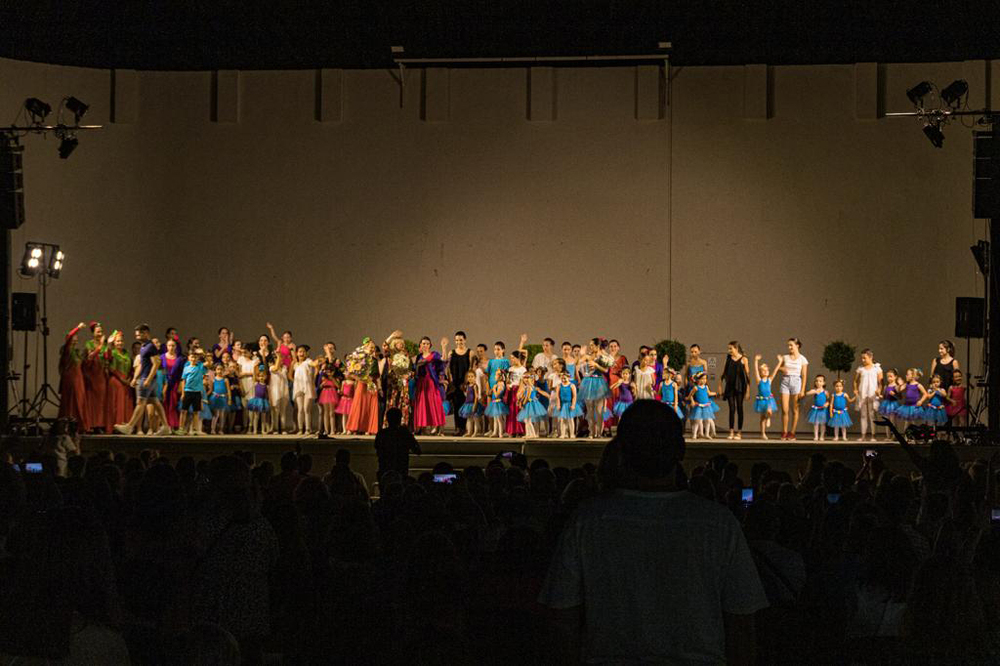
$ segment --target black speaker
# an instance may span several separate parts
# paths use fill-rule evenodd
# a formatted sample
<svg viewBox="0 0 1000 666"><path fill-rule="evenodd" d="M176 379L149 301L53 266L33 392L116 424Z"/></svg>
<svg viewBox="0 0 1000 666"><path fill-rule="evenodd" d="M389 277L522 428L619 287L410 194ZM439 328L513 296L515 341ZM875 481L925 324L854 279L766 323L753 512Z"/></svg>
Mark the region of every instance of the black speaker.
<svg viewBox="0 0 1000 666"><path fill-rule="evenodd" d="M974 217L978 219L1000 219L1000 136L991 132L974 132L974 174L973 205Z"/></svg>
<svg viewBox="0 0 1000 666"><path fill-rule="evenodd" d="M985 299L976 297L956 297L956 311L955 338L984 338L985 310Z"/></svg>
<svg viewBox="0 0 1000 666"><path fill-rule="evenodd" d="M12 320L12 329L15 331L36 331L36 315L37 309L36 294L31 292L15 292L11 294L12 298L12 306L11 310Z"/></svg>

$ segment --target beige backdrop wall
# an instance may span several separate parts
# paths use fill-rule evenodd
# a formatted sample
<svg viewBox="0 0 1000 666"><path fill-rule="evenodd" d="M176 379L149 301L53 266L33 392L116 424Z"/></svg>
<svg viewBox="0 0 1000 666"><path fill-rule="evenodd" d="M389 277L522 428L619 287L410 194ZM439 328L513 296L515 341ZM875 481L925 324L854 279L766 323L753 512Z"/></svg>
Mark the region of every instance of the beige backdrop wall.
<svg viewBox="0 0 1000 666"><path fill-rule="evenodd" d="M105 123L105 129L85 135L69 161L58 160L55 141L26 138L26 224L12 236L15 255L28 239L58 242L68 254L66 271L48 292L52 328L60 335L78 321L97 318L113 329L148 321L157 333L170 324L211 342L219 325L231 326L240 338L259 335L268 319L313 346L332 338L344 352L364 335L383 336L395 327L436 340L463 327L473 342L514 341L518 333L579 341L595 334L618 337L630 358L639 344L669 336L718 351L733 337L773 358L789 335L799 335L816 371L822 345L835 338L874 348L884 364L928 366L939 339L953 335L955 296L983 294L968 248L984 231L971 217L971 131L949 126L944 150L932 149L915 121L872 117L877 110L908 110L903 90L926 77L943 86L955 78L969 79L972 106L983 103L984 63L674 68L663 108L655 104L657 79L634 67L527 69L408 70L402 100L397 71L251 71L235 73L119 72L113 93L111 72L0 60L0 105L12 118L25 97L36 96L54 103L70 93L92 104L87 120ZM19 368L22 342L19 335L13 347Z"/></svg>

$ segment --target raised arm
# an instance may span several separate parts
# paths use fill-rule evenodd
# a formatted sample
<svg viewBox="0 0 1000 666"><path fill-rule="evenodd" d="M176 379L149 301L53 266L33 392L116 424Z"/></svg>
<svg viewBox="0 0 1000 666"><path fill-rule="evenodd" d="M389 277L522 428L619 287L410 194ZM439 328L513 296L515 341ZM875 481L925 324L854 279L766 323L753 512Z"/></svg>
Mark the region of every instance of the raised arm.
<svg viewBox="0 0 1000 666"><path fill-rule="evenodd" d="M754 379L758 384L761 380L759 364L762 357L761 354L755 354L754 359Z"/></svg>
<svg viewBox="0 0 1000 666"><path fill-rule="evenodd" d="M267 322L266 326L267 326L269 332L272 339L275 343L276 347L278 347L281 345L281 341L277 335L273 326L271 322ZM231 339L230 344L231 346Z"/></svg>

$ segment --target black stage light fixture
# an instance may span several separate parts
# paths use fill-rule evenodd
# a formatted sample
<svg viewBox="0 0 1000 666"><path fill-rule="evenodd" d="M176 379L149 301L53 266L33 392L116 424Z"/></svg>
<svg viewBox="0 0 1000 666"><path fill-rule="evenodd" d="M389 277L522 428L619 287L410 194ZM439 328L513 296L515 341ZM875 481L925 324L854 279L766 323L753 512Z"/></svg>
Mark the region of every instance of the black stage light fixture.
<svg viewBox="0 0 1000 666"><path fill-rule="evenodd" d="M958 108L963 97L968 91L968 83L964 80L955 80L944 89L940 94L942 100L949 106L953 108Z"/></svg>
<svg viewBox="0 0 1000 666"><path fill-rule="evenodd" d="M923 98L931 92L933 88L931 83L927 81L922 81L906 91L906 95L914 106L920 108L923 106Z"/></svg>
<svg viewBox="0 0 1000 666"><path fill-rule="evenodd" d="M37 124L41 124L51 112L51 106L47 103L37 98L27 98L24 104L24 107L31 117L32 121Z"/></svg>
<svg viewBox="0 0 1000 666"><path fill-rule="evenodd" d="M89 105L88 105L77 98L70 96L65 99L64 102L65 108L74 114L75 124L79 124L80 121L89 109Z"/></svg>
<svg viewBox="0 0 1000 666"><path fill-rule="evenodd" d="M924 125L923 130L924 133L933 145L937 148L942 148L944 139L945 137L938 124L928 122Z"/></svg>
<svg viewBox="0 0 1000 666"><path fill-rule="evenodd" d="M59 278L62 269L64 264L65 254L60 250L58 246L53 246L50 251L47 269L46 271L48 276L55 279Z"/></svg>
<svg viewBox="0 0 1000 666"><path fill-rule="evenodd" d="M29 277L33 277L40 272L44 252L43 245L28 242L26 245L24 254L19 271L22 276Z"/></svg>
<svg viewBox="0 0 1000 666"><path fill-rule="evenodd" d="M60 144L58 148L58 154L61 159L67 159L76 148L78 145L78 139L71 134L64 134L60 136Z"/></svg>
<svg viewBox="0 0 1000 666"><path fill-rule="evenodd" d="M981 240L974 245L970 247L970 249L975 259L977 265L980 271L983 275L987 275L988 271L988 267L989 241Z"/></svg>

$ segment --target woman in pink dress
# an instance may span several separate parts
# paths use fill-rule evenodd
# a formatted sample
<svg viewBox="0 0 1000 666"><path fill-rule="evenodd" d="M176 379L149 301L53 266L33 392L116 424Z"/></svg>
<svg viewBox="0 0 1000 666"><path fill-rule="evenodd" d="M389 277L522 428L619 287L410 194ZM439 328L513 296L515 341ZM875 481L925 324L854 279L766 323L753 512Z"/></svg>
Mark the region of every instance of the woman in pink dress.
<svg viewBox="0 0 1000 666"><path fill-rule="evenodd" d="M426 429L428 434L438 434L445 423L445 416L444 412L440 378L444 368L444 364L439 352L433 351L430 338L425 336L420 340L418 353L415 360L416 380L416 395L413 408L413 417L414 429L418 432L422 429Z"/></svg>

